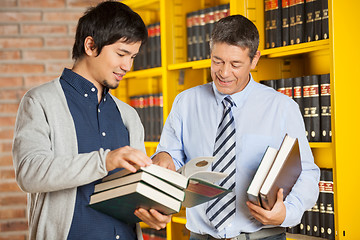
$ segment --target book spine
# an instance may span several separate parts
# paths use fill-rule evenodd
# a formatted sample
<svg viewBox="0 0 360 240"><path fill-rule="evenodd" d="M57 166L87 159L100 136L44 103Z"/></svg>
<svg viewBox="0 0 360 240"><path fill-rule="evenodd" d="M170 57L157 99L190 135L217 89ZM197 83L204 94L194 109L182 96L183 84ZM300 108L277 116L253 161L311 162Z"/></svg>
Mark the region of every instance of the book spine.
<svg viewBox="0 0 360 240"><path fill-rule="evenodd" d="M310 141L313 142L320 142L321 140L320 127L320 107L319 86L319 79L318 75L311 75L310 77L311 81L310 90L310 116L311 120L310 127Z"/></svg>
<svg viewBox="0 0 360 240"><path fill-rule="evenodd" d="M322 16L322 0L315 0L314 3L314 40L316 41L322 39Z"/></svg>
<svg viewBox="0 0 360 240"><path fill-rule="evenodd" d="M309 141L310 141L311 118L310 109L311 105L310 92L311 80L310 76L304 76L303 79L303 103L304 111L303 109L304 115L303 114L305 126L306 134L306 135Z"/></svg>
<svg viewBox="0 0 360 240"><path fill-rule="evenodd" d="M215 8L217 7L211 7L209 11L209 42L210 44L211 35L214 27L215 21ZM210 59L210 54L209 57ZM210 46L209 47L210 49Z"/></svg>
<svg viewBox="0 0 360 240"><path fill-rule="evenodd" d="M201 52L200 48L200 44L199 40L200 36L200 13L199 11L195 11L193 17L193 42L192 40L194 52L193 59L195 61L200 59Z"/></svg>
<svg viewBox="0 0 360 240"><path fill-rule="evenodd" d="M310 42L314 40L314 8L315 0L306 0L305 10L306 12L305 16L306 20L305 30L305 40L306 42Z"/></svg>
<svg viewBox="0 0 360 240"><path fill-rule="evenodd" d="M192 15L193 17L193 12L191 12L186 14L187 30L187 61L192 61L193 57L193 49L192 45L193 35L192 33L193 29L192 30L193 24L193 20Z"/></svg>
<svg viewBox="0 0 360 240"><path fill-rule="evenodd" d="M307 222L306 224L307 215L307 211L305 211L301 219L299 226L299 233L303 235L306 235L306 228Z"/></svg>
<svg viewBox="0 0 360 240"><path fill-rule="evenodd" d="M302 88L303 84L303 80L302 77L297 77L293 78L293 98L295 102L299 105L299 108L301 112L302 116L304 116L303 95L302 96L303 92Z"/></svg>
<svg viewBox="0 0 360 240"><path fill-rule="evenodd" d="M325 228L326 216L325 212L326 208L325 195L325 186L324 188L325 182L325 173L326 169L321 168L320 171L319 191L319 204L320 230L320 237L325 238Z"/></svg>
<svg viewBox="0 0 360 240"><path fill-rule="evenodd" d="M210 22L211 16L212 8L206 8L205 11L205 27L204 25L205 31L205 58L208 59L210 58L210 43L211 31L210 27L211 21Z"/></svg>
<svg viewBox="0 0 360 240"><path fill-rule="evenodd" d="M155 123L156 119L155 112L155 103L154 96L155 95L151 94L147 96L148 102L148 116L149 138L148 136L149 141L154 141L156 140L155 131Z"/></svg>
<svg viewBox="0 0 360 240"><path fill-rule="evenodd" d="M271 0L264 0L264 6L265 4L264 10L265 8L264 16L265 14L265 48L269 49L271 47L270 32L270 27L271 23L270 12Z"/></svg>
<svg viewBox="0 0 360 240"><path fill-rule="evenodd" d="M289 41L289 29L290 25L289 14L289 0L282 0L281 13L282 11L282 46L288 46L290 42Z"/></svg>
<svg viewBox="0 0 360 240"><path fill-rule="evenodd" d="M161 28L160 27L160 23L156 23L155 27L155 31L156 47L156 67L161 67L161 39L160 32Z"/></svg>
<svg viewBox="0 0 360 240"><path fill-rule="evenodd" d="M205 23L205 9L200 9L202 10L199 10L199 46L200 50L199 55L199 60L205 59L206 57L206 45L205 47L206 41Z"/></svg>
<svg viewBox="0 0 360 240"><path fill-rule="evenodd" d="M272 88L275 90L277 89L276 84L277 80L263 80L259 82L262 83L262 84Z"/></svg>
<svg viewBox="0 0 360 240"><path fill-rule="evenodd" d="M296 0L289 0L289 35L289 39L290 45L292 45L296 43L296 7Z"/></svg>
<svg viewBox="0 0 360 240"><path fill-rule="evenodd" d="M278 79L276 82L276 90L279 92L283 94L285 94L285 80L283 77L282 79Z"/></svg>
<svg viewBox="0 0 360 240"><path fill-rule="evenodd" d="M322 0L322 39L328 39L329 35L329 31L328 14L328 0Z"/></svg>
<svg viewBox="0 0 360 240"><path fill-rule="evenodd" d="M285 78L284 81L284 87L285 95L286 95L291 98L293 98L293 79L291 78Z"/></svg>
<svg viewBox="0 0 360 240"><path fill-rule="evenodd" d="M314 218L313 214L312 209L308 209L304 214L306 219L305 222L305 231L306 235L311 236L312 236L313 232L314 221L313 223Z"/></svg>
<svg viewBox="0 0 360 240"><path fill-rule="evenodd" d="M312 223L313 221L312 230L312 236L319 237L320 237L320 218L319 211L318 200L312 209L312 217L313 215Z"/></svg>
<svg viewBox="0 0 360 240"><path fill-rule="evenodd" d="M304 0L296 0L296 4L295 11L296 12L295 23L296 37L295 35L296 41L295 39L296 44L302 43L304 42L305 26L305 13L304 9L305 3L304 5Z"/></svg>
<svg viewBox="0 0 360 240"><path fill-rule="evenodd" d="M145 68L147 69L151 68L153 63L152 56L152 51L154 47L153 46L153 31L152 24L151 24L147 26L148 32L148 39L147 43L146 56L147 60L146 62L147 64Z"/></svg>
<svg viewBox="0 0 360 240"><path fill-rule="evenodd" d="M281 15L281 0L273 0L271 1L270 12L270 17L271 21L270 28L270 32L271 48L280 47L282 43L281 38L282 34L281 33L282 24L281 23L282 20Z"/></svg>
<svg viewBox="0 0 360 240"><path fill-rule="evenodd" d="M142 57L141 64L142 62L141 67L140 69L142 70L147 68L148 66L147 51L149 43L149 41L147 41L144 45L143 43L141 57Z"/></svg>
<svg viewBox="0 0 360 240"><path fill-rule="evenodd" d="M333 174L332 169L325 169L324 186L324 190L326 206L325 213L326 218L325 227L325 236L326 238L331 240L335 239L334 222L334 199L333 178Z"/></svg>
<svg viewBox="0 0 360 240"><path fill-rule="evenodd" d="M320 118L321 122L321 141L324 142L331 142L331 109L330 88L330 74L322 74L324 75L320 75L320 105L321 111L320 109L321 114Z"/></svg>

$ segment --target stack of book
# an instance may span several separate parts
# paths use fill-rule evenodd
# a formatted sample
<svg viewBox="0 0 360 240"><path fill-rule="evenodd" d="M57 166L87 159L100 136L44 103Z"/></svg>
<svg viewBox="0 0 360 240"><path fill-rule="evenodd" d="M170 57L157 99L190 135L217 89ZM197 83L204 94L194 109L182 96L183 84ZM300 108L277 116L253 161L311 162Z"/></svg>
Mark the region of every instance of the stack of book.
<svg viewBox="0 0 360 240"><path fill-rule="evenodd" d="M265 48L272 48L313 41L329 38L328 15L328 0L264 0L265 18Z"/></svg>
<svg viewBox="0 0 360 240"><path fill-rule="evenodd" d="M210 41L211 33L215 23L220 19L230 15L230 8L229 4L224 4L216 6L191 12L186 14L187 38L187 61L193 61L206 59L210 59Z"/></svg>
<svg viewBox="0 0 360 240"><path fill-rule="evenodd" d="M334 220L334 201L333 178L333 174L332 169L321 168L321 172L319 186L319 190L320 192L318 200L314 207L306 211L303 216L300 224L296 226L287 229L287 232L297 234L319 237L332 240L335 239Z"/></svg>
<svg viewBox="0 0 360 240"><path fill-rule="evenodd" d="M300 175L302 170L298 140L286 134L278 150L272 147L268 146L262 158L259 166L247 190L247 194L249 201L268 210L271 210L277 199L277 193L281 187L283 191L284 200L291 190Z"/></svg>
<svg viewBox="0 0 360 240"><path fill-rule="evenodd" d="M133 68L135 70L133 71L147 69L157 67L161 67L161 48L160 27L160 23L155 23L147 26L148 32L148 41L144 44L142 45L138 54L134 60Z"/></svg>
<svg viewBox="0 0 360 240"><path fill-rule="evenodd" d="M154 209L166 215L174 214L180 211L181 207L192 207L226 194L230 191L215 184L227 176L227 174L216 172L209 172L208 170L214 159L213 157L199 157L191 160L176 172L153 164L149 166L139 168L137 172L133 173L125 169L121 170L106 177L99 183L95 185L94 192L91 196L89 206L122 221L129 223L134 223L142 221L134 215L134 211L139 208L150 209Z"/></svg>
<svg viewBox="0 0 360 240"><path fill-rule="evenodd" d="M331 116L330 83L330 74L325 74L321 75L315 75L290 78L286 78L274 80L264 80L259 82L272 88L294 99L299 105L304 120L306 132L309 142L331 142Z"/></svg>
<svg viewBox="0 0 360 240"><path fill-rule="evenodd" d="M145 141L159 141L163 125L163 100L162 93L155 94L141 95L130 96L130 105L135 108L141 120L144 127L145 133Z"/></svg>

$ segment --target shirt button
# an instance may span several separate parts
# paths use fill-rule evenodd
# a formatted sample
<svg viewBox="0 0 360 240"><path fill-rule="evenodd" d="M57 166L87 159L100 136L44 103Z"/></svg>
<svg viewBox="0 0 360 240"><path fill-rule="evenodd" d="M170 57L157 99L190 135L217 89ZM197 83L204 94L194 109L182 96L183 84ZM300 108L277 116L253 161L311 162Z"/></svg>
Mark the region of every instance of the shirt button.
<svg viewBox="0 0 360 240"><path fill-rule="evenodd" d="M105 132L104 132L102 132L102 136L104 136L105 138L106 134Z"/></svg>
<svg viewBox="0 0 360 240"><path fill-rule="evenodd" d="M84 97L88 97L88 93L87 95L85 92Z"/></svg>
<svg viewBox="0 0 360 240"><path fill-rule="evenodd" d="M100 113L100 109L98 109L99 114Z"/></svg>
<svg viewBox="0 0 360 240"><path fill-rule="evenodd" d="M90 89L92 90L90 91L95 92L95 88L94 87Z"/></svg>
<svg viewBox="0 0 360 240"><path fill-rule="evenodd" d="M106 98L104 98L104 101L106 101Z"/></svg>
<svg viewBox="0 0 360 240"><path fill-rule="evenodd" d="M116 235L116 239L120 239L120 236L118 235Z"/></svg>

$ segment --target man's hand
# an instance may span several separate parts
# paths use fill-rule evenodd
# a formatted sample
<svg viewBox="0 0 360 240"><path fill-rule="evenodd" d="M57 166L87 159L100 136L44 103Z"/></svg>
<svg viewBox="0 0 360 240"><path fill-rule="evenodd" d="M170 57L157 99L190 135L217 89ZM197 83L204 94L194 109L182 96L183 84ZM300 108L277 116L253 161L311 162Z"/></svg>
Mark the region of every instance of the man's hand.
<svg viewBox="0 0 360 240"><path fill-rule="evenodd" d="M132 172L136 172L137 169L133 166L136 165L142 167L149 166L152 162L152 161L146 154L141 151L136 149L129 146L125 146L114 150L109 152L107 155L106 160L106 167L107 171L110 171L116 168L124 168Z"/></svg>
<svg viewBox="0 0 360 240"><path fill-rule="evenodd" d="M278 193L277 194L277 200L275 204L271 210L266 210L261 207L254 204L249 201L246 202L252 216L260 222L265 225L281 225L285 219L286 215L286 208L283 201L283 189L279 189Z"/></svg>
<svg viewBox="0 0 360 240"><path fill-rule="evenodd" d="M166 224L170 222L172 216L164 215L153 209L150 209L149 211L142 208L138 208L140 209L135 210L134 214L139 218L145 223L149 225L152 228L159 230L166 227Z"/></svg>
<svg viewBox="0 0 360 240"><path fill-rule="evenodd" d="M158 165L163 167L174 171L176 170L172 157L166 152L160 152L154 156L153 159L152 158L154 164Z"/></svg>

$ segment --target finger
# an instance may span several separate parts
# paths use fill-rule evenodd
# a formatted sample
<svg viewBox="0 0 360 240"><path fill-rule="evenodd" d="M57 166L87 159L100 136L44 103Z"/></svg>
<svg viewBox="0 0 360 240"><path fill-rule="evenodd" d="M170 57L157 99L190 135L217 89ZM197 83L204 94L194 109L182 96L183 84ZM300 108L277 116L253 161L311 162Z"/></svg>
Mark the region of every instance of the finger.
<svg viewBox="0 0 360 240"><path fill-rule="evenodd" d="M280 202L278 201L283 202L283 188L280 188L278 192L277 193L277 202Z"/></svg>
<svg viewBox="0 0 360 240"><path fill-rule="evenodd" d="M141 220L152 228L157 229L155 230L160 230L160 229L165 227L166 225L167 224L162 224L155 219L150 212L144 209L140 208L135 211L135 215L141 219Z"/></svg>
<svg viewBox="0 0 360 240"><path fill-rule="evenodd" d="M149 210L152 215L158 222L163 223L161 224L162 226L164 222L165 224L166 225L169 221L170 223L171 218L172 217L168 215L164 215L159 212L158 211L154 209L151 209Z"/></svg>

